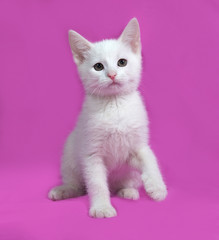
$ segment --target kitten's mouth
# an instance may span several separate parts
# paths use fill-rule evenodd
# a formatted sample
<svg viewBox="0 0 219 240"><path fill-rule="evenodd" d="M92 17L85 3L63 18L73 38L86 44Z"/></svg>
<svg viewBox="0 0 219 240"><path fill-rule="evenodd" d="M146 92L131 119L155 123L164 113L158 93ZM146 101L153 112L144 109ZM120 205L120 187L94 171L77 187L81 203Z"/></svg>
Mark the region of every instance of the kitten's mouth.
<svg viewBox="0 0 219 240"><path fill-rule="evenodd" d="M117 82L113 82L108 85L110 86L120 86L121 84Z"/></svg>

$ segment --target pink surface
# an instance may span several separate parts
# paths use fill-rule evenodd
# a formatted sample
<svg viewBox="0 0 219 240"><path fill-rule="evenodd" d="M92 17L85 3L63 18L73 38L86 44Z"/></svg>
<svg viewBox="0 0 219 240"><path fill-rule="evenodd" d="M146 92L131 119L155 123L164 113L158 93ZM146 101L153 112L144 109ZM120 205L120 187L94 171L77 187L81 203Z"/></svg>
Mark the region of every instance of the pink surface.
<svg viewBox="0 0 219 240"><path fill-rule="evenodd" d="M219 96L219 6L217 1L191 0L178 1L174 0L138 0L132 1L118 0L102 1L98 0L88 1L13 1L1 0L0 5L0 162L0 197L0 240L38 240L51 239L55 240L84 239L125 239L129 240L142 239L158 240L163 239L171 240L192 239L207 240L219 239L219 130L219 110L218 106ZM134 16L138 18L141 27L144 61L141 91L146 102L151 122L151 144L158 158L169 189L168 199L158 203L151 200L142 191L140 200L134 202L113 197L112 202L118 211L118 217L111 219L92 219L88 217L88 196L57 202L53 202L47 199L47 192L53 186L60 183L59 170L62 148L66 137L75 124L83 99L83 93L68 43L67 34L68 29L74 29L92 41L97 41L106 38L118 37L127 22Z"/></svg>

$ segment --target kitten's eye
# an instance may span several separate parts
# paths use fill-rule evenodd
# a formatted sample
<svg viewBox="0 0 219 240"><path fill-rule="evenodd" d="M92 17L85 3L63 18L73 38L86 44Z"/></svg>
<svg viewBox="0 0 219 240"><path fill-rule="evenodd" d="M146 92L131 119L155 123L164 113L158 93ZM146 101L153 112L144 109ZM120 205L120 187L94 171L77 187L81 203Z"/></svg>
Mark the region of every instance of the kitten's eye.
<svg viewBox="0 0 219 240"><path fill-rule="evenodd" d="M127 60L125 59L119 59L117 63L118 66L123 67L127 65Z"/></svg>
<svg viewBox="0 0 219 240"><path fill-rule="evenodd" d="M97 71L100 71L104 69L104 67L102 63L97 63L94 65L94 69Z"/></svg>

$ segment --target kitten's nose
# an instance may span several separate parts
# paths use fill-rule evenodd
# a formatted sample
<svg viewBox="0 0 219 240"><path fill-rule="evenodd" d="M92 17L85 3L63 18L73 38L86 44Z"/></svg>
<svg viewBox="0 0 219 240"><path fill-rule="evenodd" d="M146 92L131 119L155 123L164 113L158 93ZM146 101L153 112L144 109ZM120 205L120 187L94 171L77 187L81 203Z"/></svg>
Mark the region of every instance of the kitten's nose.
<svg viewBox="0 0 219 240"><path fill-rule="evenodd" d="M110 79L111 78L112 81L113 79L113 82L117 74L115 73L110 73L107 75Z"/></svg>

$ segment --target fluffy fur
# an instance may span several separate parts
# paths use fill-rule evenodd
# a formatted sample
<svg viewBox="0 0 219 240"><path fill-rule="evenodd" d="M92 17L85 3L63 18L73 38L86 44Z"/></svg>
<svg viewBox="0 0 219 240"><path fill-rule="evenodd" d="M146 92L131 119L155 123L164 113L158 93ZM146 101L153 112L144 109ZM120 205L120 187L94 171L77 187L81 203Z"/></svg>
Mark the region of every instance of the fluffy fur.
<svg viewBox="0 0 219 240"><path fill-rule="evenodd" d="M135 200L139 198L139 194L138 189L142 184L150 197L156 200L163 200L167 194L167 190L163 180L157 163L156 158L148 144L148 120L147 113L140 95L137 89L139 84L141 72L141 53L140 32L137 19L133 18L128 24L118 39L104 40L100 42L92 43L87 40L77 33L71 30L69 32L69 39L75 62L86 93L84 104L76 126L74 130L69 136L65 145L62 161L62 175L63 185L53 188L49 193L49 198L53 200L59 200L79 196L87 192L90 200L90 216L99 218L106 217L112 217L116 215L116 211L110 202L110 193L114 193L121 197ZM119 59L127 59L127 66L120 67L117 63ZM102 63L104 67L101 71L96 71L93 66L97 63Z"/></svg>

